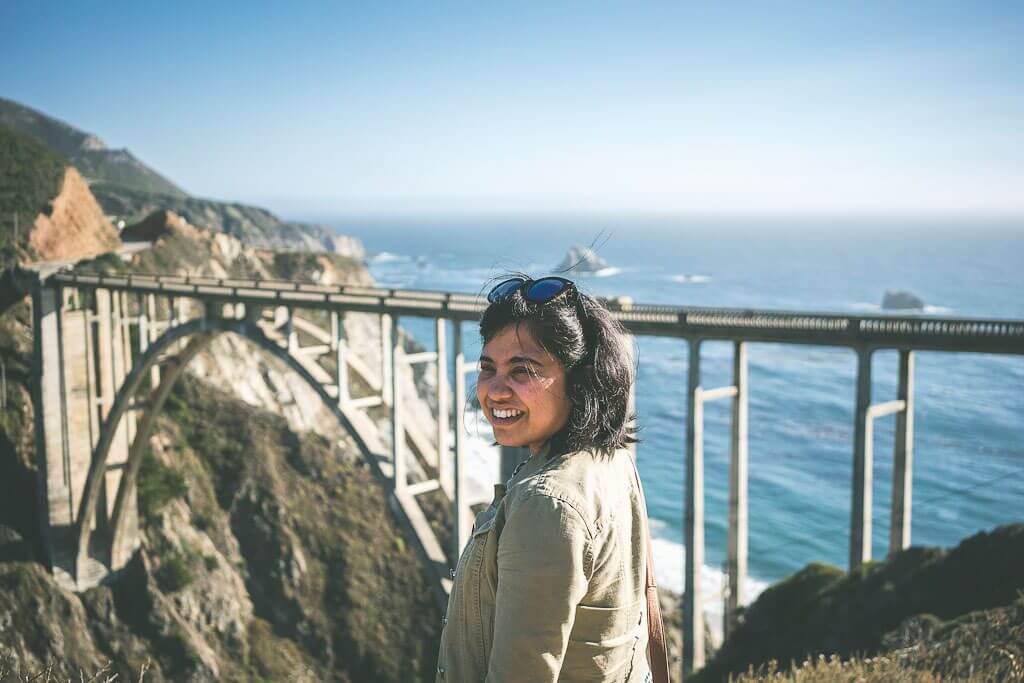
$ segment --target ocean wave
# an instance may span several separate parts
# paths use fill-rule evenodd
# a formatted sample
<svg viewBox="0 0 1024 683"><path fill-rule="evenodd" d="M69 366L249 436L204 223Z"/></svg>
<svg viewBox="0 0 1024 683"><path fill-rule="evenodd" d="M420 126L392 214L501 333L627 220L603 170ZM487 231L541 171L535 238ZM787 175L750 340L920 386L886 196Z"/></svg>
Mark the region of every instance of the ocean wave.
<svg viewBox="0 0 1024 683"><path fill-rule="evenodd" d="M617 267L606 267L598 270L592 273L593 276L598 277L608 277L616 275L622 272L622 269Z"/></svg>
<svg viewBox="0 0 1024 683"><path fill-rule="evenodd" d="M407 262L412 259L408 256L385 251L381 251L369 258L369 262L376 264L400 262Z"/></svg>
<svg viewBox="0 0 1024 683"><path fill-rule="evenodd" d="M671 276L669 279L674 282L684 284L703 284L711 281L711 277L707 275L695 274L679 274Z"/></svg>

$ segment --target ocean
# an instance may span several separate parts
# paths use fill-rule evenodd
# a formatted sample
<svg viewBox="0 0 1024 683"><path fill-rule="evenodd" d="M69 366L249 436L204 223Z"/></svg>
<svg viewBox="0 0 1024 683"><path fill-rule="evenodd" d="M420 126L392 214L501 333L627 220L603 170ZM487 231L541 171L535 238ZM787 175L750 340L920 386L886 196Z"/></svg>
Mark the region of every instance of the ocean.
<svg viewBox="0 0 1024 683"><path fill-rule="evenodd" d="M601 277L569 275L584 290L600 296L626 295L641 303L875 314L887 289L906 289L926 301L926 315L1024 319L1024 224L826 220L802 222L626 217L368 219L316 217L365 243L371 272L380 285L478 293L508 270L550 275L572 245L593 245L610 267ZM761 589L815 560L845 567L848 555L856 359L849 349L770 344L749 344L749 602ZM1024 517L1024 357L919 352L916 356L912 544L951 547L967 536ZM637 402L641 433L638 460L652 521L660 583L682 591L684 495L688 349L684 340L640 337ZM726 544L730 413L727 401L705 407L706 594L713 623L720 610ZM875 431L873 556L883 559L887 552L894 419L879 419ZM488 490L496 475L496 459L485 420L477 416L467 421L475 462L471 484ZM703 387L731 384L731 343L703 344ZM881 351L873 356L873 401L895 399L897 353ZM428 320L401 320L429 349L433 344L433 330ZM477 331L465 325L466 359L474 362L480 351Z"/></svg>

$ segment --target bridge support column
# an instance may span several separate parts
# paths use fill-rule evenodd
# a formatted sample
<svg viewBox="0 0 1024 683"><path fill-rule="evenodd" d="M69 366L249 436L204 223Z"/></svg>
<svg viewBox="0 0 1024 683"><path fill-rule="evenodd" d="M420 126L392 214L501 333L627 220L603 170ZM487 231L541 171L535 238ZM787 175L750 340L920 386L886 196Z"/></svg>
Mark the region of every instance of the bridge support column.
<svg viewBox="0 0 1024 683"><path fill-rule="evenodd" d="M871 559L872 543L872 517L873 421L869 413L871 402L871 349L861 348L857 350L858 363L855 413L850 545L849 550L849 570L854 570Z"/></svg>
<svg viewBox="0 0 1024 683"><path fill-rule="evenodd" d="M914 356L911 350L900 350L899 355L899 375L897 400L903 401L903 409L896 415L896 430L895 437L889 553L895 553L910 546L911 539L911 517L913 454L913 390Z"/></svg>
<svg viewBox="0 0 1024 683"><path fill-rule="evenodd" d="M629 389L627 403L627 422L636 412L636 386L639 378L634 374L634 380ZM635 358L636 344L635 337L631 335L627 338L627 349L630 355L630 363L633 367L635 372L637 367ZM631 443L627 447L635 463L637 462L637 444Z"/></svg>
<svg viewBox="0 0 1024 683"><path fill-rule="evenodd" d="M98 289L106 294L110 313L102 335L106 337L101 348L100 370L108 379L110 390L103 402L104 419L111 409L117 390L122 386L131 363L130 344L125 344L127 328L125 322L125 311L122 293ZM115 497L127 459L134 425L134 415L130 414L124 419L119 421L116 429L115 436L108 454L103 499L104 505L97 509L97 523L105 525L113 511Z"/></svg>
<svg viewBox="0 0 1024 683"><path fill-rule="evenodd" d="M455 426L454 433L453 494L453 525L452 538L454 546L452 556L458 558L469 536L470 521L466 504L464 481L466 429L465 431L464 411L466 400L466 387L465 382L466 368L463 349L461 323L458 319L453 324L453 339L455 371L455 391L454 404Z"/></svg>
<svg viewBox="0 0 1024 683"><path fill-rule="evenodd" d="M725 639L735 629L737 612L745 597L747 575L748 541L748 371L746 343L734 342L733 377L736 393L732 401L732 428L729 490L728 567L728 581L729 587L723 629Z"/></svg>
<svg viewBox="0 0 1024 683"><path fill-rule="evenodd" d="M397 491L405 489L408 483L405 441L405 433L401 405L400 380L401 374L400 369L397 365L402 355L398 325L398 316L389 316L391 324L389 336L394 345L390 354L390 371L389 375L390 383L392 430L392 450L393 460L394 486Z"/></svg>
<svg viewBox="0 0 1024 683"><path fill-rule="evenodd" d="M688 419L687 438L686 501L684 527L685 531L685 583L683 601L684 620L683 625L683 671L692 671L704 667L704 626L703 603L701 591L704 556L704 485L703 440L703 407L700 368L700 339L691 339L689 343L688 376Z"/></svg>
<svg viewBox="0 0 1024 683"><path fill-rule="evenodd" d="M436 464L440 484L442 488L450 498L452 494L448 453L449 449L449 421L450 407L448 385L448 377L446 327L447 322L445 318L438 318L435 323L435 333L437 358L436 364L437 446L437 460Z"/></svg>
<svg viewBox="0 0 1024 683"><path fill-rule="evenodd" d="M64 386L60 314L61 304L59 288L37 287L33 293L34 341L34 354L37 361L34 368L35 413L37 462L40 468L41 494L39 498L42 509L40 519L51 566L56 574L62 569L66 572L63 583L73 583L73 567L67 566L75 515L75 509L66 439L66 411Z"/></svg>
<svg viewBox="0 0 1024 683"><path fill-rule="evenodd" d="M390 404L392 401L392 361L391 357L394 349L392 339L391 340L393 328L390 314L380 314L380 338L381 368L381 393L383 404Z"/></svg>
<svg viewBox="0 0 1024 683"><path fill-rule="evenodd" d="M343 326L338 313L331 312L331 343L332 349L336 354L336 360L335 381L338 388L337 399L338 405L343 405L349 400L348 349L347 341L343 336Z"/></svg>
<svg viewBox="0 0 1024 683"><path fill-rule="evenodd" d="M147 347L158 338L159 333L156 327L157 317L157 307L155 294L147 294L145 297L145 306L147 323L145 335ZM159 386L160 380L160 368L158 364L153 366L150 372L150 382L153 387ZM140 337L144 335L140 328Z"/></svg>

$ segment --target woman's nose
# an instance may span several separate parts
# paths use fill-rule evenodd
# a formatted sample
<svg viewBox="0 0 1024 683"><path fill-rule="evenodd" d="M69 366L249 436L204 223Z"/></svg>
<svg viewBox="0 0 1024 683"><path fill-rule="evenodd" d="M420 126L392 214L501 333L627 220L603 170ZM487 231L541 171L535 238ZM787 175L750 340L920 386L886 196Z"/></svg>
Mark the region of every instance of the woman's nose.
<svg viewBox="0 0 1024 683"><path fill-rule="evenodd" d="M512 392L505 378L500 375L496 374L487 382L487 394L492 400L506 398L511 396Z"/></svg>

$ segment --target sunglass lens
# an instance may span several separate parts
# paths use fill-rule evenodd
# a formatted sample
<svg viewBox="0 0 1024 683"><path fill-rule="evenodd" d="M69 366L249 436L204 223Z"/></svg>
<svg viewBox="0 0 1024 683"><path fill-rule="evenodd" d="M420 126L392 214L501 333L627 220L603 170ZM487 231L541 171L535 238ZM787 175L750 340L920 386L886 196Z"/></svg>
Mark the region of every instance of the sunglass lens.
<svg viewBox="0 0 1024 683"><path fill-rule="evenodd" d="M555 278L543 278L530 285L526 292L526 300L533 302L545 302L550 300L562 292L569 285L566 281Z"/></svg>
<svg viewBox="0 0 1024 683"><path fill-rule="evenodd" d="M489 302L493 303L502 299L508 296L525 281L521 278L513 278L502 282L495 286L490 292L487 297Z"/></svg>

